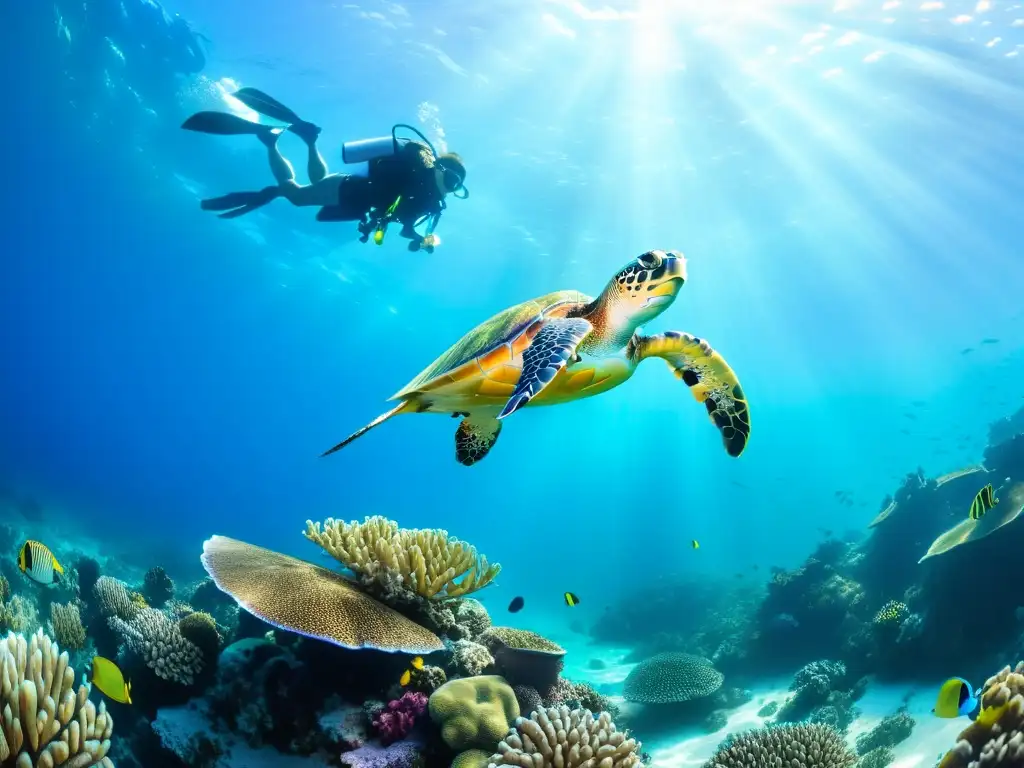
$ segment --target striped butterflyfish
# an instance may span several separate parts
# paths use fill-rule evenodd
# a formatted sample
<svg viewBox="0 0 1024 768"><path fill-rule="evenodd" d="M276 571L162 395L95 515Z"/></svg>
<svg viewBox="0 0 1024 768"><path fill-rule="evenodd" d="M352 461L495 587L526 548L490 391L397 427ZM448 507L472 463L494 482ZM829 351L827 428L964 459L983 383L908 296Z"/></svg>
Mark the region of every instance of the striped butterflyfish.
<svg viewBox="0 0 1024 768"><path fill-rule="evenodd" d="M33 580L44 585L51 585L57 583L64 572L62 567L48 548L42 543L28 539L19 551L18 558L18 567L20 571Z"/></svg>
<svg viewBox="0 0 1024 768"><path fill-rule="evenodd" d="M992 484L988 484L978 491L971 504L969 512L969 518L973 520L977 520L984 516L984 514L999 503L999 499L994 497L994 493Z"/></svg>
<svg viewBox="0 0 1024 768"><path fill-rule="evenodd" d="M568 607L574 607L579 604L580 600L579 600L578 596L571 592L565 592L563 596L565 603Z"/></svg>

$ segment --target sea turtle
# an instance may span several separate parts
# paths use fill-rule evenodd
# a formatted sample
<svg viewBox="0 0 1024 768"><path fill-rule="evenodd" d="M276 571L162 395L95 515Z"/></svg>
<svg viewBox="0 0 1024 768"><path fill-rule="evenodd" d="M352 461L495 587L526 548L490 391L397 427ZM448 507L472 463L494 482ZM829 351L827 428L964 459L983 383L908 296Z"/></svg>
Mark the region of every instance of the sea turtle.
<svg viewBox="0 0 1024 768"><path fill-rule="evenodd" d="M456 432L456 459L468 467L485 457L499 437L503 420L521 407L559 404L604 393L629 379L640 361L653 356L665 359L673 372L687 384L697 401L704 404L730 456L739 457L749 440L750 424L747 402L736 376L724 359L703 340L689 334L673 331L643 337L636 329L661 314L674 301L686 278L686 261L682 253L651 250L621 268L595 300L577 291L556 291L502 311L472 330L390 399L400 401L396 407L383 414L322 455L331 454L395 415L406 413L443 413L463 418Z"/></svg>

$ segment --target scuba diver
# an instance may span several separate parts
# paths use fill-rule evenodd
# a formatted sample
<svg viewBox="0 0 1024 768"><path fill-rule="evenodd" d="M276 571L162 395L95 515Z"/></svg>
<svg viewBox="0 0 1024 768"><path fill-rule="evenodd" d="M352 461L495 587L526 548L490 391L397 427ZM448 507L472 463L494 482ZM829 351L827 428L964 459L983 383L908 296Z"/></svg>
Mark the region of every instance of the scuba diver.
<svg viewBox="0 0 1024 768"><path fill-rule="evenodd" d="M297 207L318 206L317 221L358 221L361 242L367 242L372 233L375 244L381 244L390 223L401 223L401 236L410 240L409 249L432 251L439 241L434 232L449 193L462 200L469 196L465 186L466 168L460 156L454 153L438 154L423 134L411 125L395 124L390 136L347 142L342 147L343 163L363 165L351 174L329 174L327 165L315 145L322 128L300 118L295 112L256 88L243 88L232 95L255 112L287 124L284 128L254 122L229 112L202 111L190 117L181 125L184 129L218 135L255 135L268 150L270 169L277 183L257 191L238 192L200 201L204 210L217 211L220 218L233 218L244 215L282 196ZM287 130L305 142L308 148L307 167L310 184L298 185L292 165L276 147L280 135ZM397 137L398 129L412 130L422 141ZM426 234L420 235L415 228L426 221Z"/></svg>

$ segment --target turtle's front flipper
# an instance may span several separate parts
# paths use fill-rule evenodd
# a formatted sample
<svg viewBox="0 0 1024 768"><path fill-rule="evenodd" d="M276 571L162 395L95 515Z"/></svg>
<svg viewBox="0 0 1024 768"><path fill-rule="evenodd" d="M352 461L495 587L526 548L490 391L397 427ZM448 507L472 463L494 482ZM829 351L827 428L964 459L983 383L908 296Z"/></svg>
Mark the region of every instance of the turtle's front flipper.
<svg viewBox="0 0 1024 768"><path fill-rule="evenodd" d="M750 435L750 420L747 402L737 377L724 358L705 341L689 334L671 331L649 337L637 336L631 341L628 353L635 362L654 356L664 358L677 377L684 381L697 401L704 404L712 421L721 433L726 451L730 456L737 457L744 451Z"/></svg>
<svg viewBox="0 0 1024 768"><path fill-rule="evenodd" d="M502 419L513 413L539 393L576 354L576 349L593 329L592 323L582 318L553 318L540 321L541 327L523 353L523 368L516 387L497 419Z"/></svg>
<svg viewBox="0 0 1024 768"><path fill-rule="evenodd" d="M456 450L456 458L461 464L469 466L484 458L495 443L501 431L502 424L492 416L468 416L461 421L455 436Z"/></svg>

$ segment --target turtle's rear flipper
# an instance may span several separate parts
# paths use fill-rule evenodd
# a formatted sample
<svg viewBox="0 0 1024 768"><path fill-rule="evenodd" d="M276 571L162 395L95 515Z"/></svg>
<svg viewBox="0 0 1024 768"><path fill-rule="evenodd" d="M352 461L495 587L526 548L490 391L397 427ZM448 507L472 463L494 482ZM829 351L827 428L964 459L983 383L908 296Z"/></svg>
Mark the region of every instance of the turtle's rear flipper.
<svg viewBox="0 0 1024 768"><path fill-rule="evenodd" d="M496 442L503 424L494 417L486 416L468 416L461 421L455 435L456 459L463 465L470 466L484 458Z"/></svg>
<svg viewBox="0 0 1024 768"><path fill-rule="evenodd" d="M584 318L552 318L539 321L540 327L523 353L523 367L516 387L497 419L502 419L512 414L540 392L567 364L569 360L577 358L576 349L593 329L593 325Z"/></svg>
<svg viewBox="0 0 1024 768"><path fill-rule="evenodd" d="M704 404L711 419L721 434L726 451L730 456L738 457L746 447L750 433L750 418L746 398L735 373L721 355L705 341L689 334L672 331L648 337L635 336L627 352L635 362L651 357L664 358L677 377L684 381L698 402Z"/></svg>
<svg viewBox="0 0 1024 768"><path fill-rule="evenodd" d="M381 415L357 431L335 446L321 454L321 458L329 455L343 448L367 432L396 415L403 412L410 407L410 401L404 401L391 410Z"/></svg>

